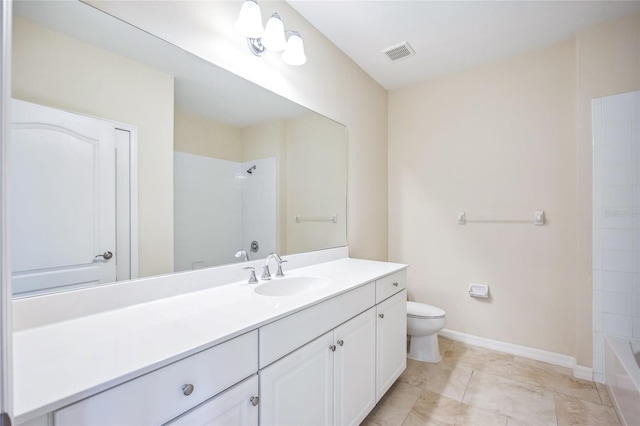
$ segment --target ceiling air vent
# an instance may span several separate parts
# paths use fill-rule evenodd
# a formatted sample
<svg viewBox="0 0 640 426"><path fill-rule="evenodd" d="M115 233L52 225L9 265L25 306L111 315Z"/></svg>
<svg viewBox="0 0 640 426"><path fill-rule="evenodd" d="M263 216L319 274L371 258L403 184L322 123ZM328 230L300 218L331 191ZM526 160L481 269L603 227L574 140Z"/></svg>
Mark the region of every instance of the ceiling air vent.
<svg viewBox="0 0 640 426"><path fill-rule="evenodd" d="M385 49L382 52L387 55L388 58L392 61L397 61L414 55L416 53L409 44L409 43L405 41L403 42Z"/></svg>

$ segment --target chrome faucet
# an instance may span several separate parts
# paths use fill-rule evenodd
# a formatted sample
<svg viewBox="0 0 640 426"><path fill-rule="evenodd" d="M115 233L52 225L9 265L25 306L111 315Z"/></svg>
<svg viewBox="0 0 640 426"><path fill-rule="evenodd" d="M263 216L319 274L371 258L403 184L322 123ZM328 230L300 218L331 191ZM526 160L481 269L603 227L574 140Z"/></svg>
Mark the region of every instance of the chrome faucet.
<svg viewBox="0 0 640 426"><path fill-rule="evenodd" d="M275 277L284 277L282 269L282 264L288 261L282 259L279 255L274 252L266 256L265 263L263 267L263 273L261 277L262 280L270 280L271 278L269 267L269 263L270 259L274 258L277 263L278 267Z"/></svg>
<svg viewBox="0 0 640 426"><path fill-rule="evenodd" d="M249 284L253 284L258 283L258 281L255 274L255 268L253 267L244 267L243 270L249 270L250 272L250 277L248 281Z"/></svg>
<svg viewBox="0 0 640 426"><path fill-rule="evenodd" d="M246 250L242 249L241 249L237 251L234 256L237 258L241 258L242 257L244 262L248 262L249 260L248 254Z"/></svg>

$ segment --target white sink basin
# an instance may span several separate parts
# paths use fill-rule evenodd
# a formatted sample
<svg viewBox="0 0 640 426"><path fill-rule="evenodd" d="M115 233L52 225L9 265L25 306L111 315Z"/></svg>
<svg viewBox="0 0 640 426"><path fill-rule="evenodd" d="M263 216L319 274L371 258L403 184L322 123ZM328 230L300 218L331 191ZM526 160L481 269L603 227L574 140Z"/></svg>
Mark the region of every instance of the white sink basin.
<svg viewBox="0 0 640 426"><path fill-rule="evenodd" d="M330 284L331 280L323 277L309 276L290 276L292 277L274 278L272 280L258 285L254 290L258 294L266 296L287 296L296 295L307 292L316 290L324 287Z"/></svg>

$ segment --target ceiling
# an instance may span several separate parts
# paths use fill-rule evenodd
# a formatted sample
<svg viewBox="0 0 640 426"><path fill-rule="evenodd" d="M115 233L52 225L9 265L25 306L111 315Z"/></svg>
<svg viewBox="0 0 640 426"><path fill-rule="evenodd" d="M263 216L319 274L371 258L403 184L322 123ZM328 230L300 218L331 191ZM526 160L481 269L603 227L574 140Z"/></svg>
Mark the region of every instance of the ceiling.
<svg viewBox="0 0 640 426"><path fill-rule="evenodd" d="M368 1L287 0L289 4L380 84L388 90L404 87L444 74L460 71L486 63L569 40L581 29L597 23L630 14L640 12L640 1L402 1L398 0ZM415 55L392 63L382 50L407 40L415 51ZM314 52L306 51L308 57Z"/></svg>

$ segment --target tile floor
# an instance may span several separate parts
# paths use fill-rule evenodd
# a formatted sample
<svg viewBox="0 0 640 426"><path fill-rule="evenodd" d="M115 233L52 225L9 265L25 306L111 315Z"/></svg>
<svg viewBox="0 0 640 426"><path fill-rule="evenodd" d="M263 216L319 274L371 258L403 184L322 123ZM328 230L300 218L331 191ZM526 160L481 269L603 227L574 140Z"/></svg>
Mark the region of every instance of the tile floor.
<svg viewBox="0 0 640 426"><path fill-rule="evenodd" d="M613 426L620 425L607 390L603 385L575 378L570 369L469 345L439 337L442 361L436 364L408 360L407 369L360 426L424 426L429 425L504 426L546 425Z"/></svg>

